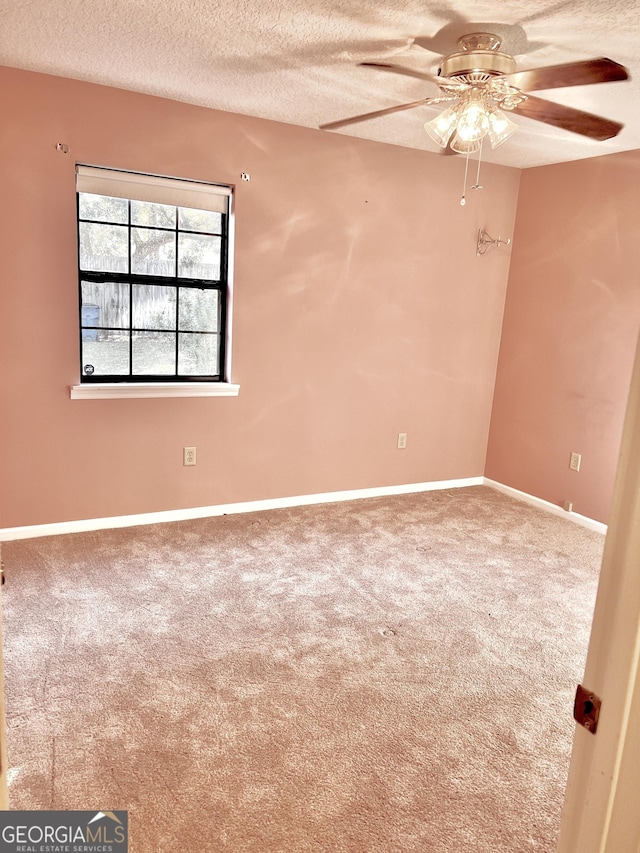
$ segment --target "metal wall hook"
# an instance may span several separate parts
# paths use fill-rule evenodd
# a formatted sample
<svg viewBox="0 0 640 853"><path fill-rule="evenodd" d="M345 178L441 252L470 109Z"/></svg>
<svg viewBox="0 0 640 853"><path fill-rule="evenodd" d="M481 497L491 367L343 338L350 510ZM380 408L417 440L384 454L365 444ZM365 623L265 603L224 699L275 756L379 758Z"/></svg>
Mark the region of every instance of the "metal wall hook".
<svg viewBox="0 0 640 853"><path fill-rule="evenodd" d="M507 246L512 242L510 238L503 239L499 236L497 239L492 238L484 228L480 228L478 234L476 250L476 256L484 255L487 251L490 245L493 245L499 248L501 244Z"/></svg>

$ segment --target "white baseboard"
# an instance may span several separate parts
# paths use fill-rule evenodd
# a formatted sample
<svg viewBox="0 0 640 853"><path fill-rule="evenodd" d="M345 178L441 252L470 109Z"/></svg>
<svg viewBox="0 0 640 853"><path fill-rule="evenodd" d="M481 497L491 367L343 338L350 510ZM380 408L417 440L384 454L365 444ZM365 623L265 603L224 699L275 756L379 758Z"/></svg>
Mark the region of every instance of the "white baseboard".
<svg viewBox="0 0 640 853"><path fill-rule="evenodd" d="M576 513L567 511L547 501L484 477L468 478L314 494L166 511L114 517L98 518L7 528L0 528L0 542L65 534L187 520L233 514L326 503L466 487L478 485L485 485L500 491L514 498L603 534L608 530L606 525Z"/></svg>
<svg viewBox="0 0 640 853"><path fill-rule="evenodd" d="M226 504L115 517L99 518L8 528L0 528L0 541L7 541L39 537L152 524L194 519L299 506L370 498L474 486L484 484L484 477L473 477L460 479L351 490Z"/></svg>
<svg viewBox="0 0 640 853"><path fill-rule="evenodd" d="M606 534L608 525L571 511L567 511L562 508L550 502L484 477L483 483L514 498L551 513L574 522L584 527L602 534Z"/></svg>

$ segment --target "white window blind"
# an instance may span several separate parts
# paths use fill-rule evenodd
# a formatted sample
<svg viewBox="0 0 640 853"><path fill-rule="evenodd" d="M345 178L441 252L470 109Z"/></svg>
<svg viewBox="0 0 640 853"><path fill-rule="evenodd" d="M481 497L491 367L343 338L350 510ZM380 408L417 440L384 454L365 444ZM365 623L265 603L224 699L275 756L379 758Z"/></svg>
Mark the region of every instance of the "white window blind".
<svg viewBox="0 0 640 853"><path fill-rule="evenodd" d="M76 188L78 192L164 204L182 207L228 213L228 200L232 192L231 187L211 184L196 181L182 180L81 165L76 165Z"/></svg>

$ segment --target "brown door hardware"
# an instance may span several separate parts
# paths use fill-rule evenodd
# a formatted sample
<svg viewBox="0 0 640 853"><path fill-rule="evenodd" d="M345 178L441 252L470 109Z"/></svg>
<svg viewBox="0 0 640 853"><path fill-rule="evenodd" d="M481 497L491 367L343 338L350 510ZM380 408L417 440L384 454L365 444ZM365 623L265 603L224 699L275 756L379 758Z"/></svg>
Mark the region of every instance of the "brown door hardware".
<svg viewBox="0 0 640 853"><path fill-rule="evenodd" d="M575 720L581 725L594 734L596 733L601 705L601 700L593 693L585 689L582 685L578 685L575 698L573 715Z"/></svg>

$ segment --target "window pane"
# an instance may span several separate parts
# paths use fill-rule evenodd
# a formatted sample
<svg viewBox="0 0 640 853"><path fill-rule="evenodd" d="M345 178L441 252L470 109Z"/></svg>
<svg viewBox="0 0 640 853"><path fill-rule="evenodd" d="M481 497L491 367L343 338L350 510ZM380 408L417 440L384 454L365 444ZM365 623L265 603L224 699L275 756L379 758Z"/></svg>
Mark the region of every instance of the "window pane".
<svg viewBox="0 0 640 853"><path fill-rule="evenodd" d="M84 270L118 272L128 272L128 243L127 234L128 230L127 226L97 224L80 222L79 230L80 268Z"/></svg>
<svg viewBox="0 0 640 853"><path fill-rule="evenodd" d="M133 285L133 306L132 327L139 329L168 329L175 330L176 324L176 288L168 286L144 285Z"/></svg>
<svg viewBox="0 0 640 853"><path fill-rule="evenodd" d="M175 228L176 216L176 209L174 206L133 200L131 202L131 220L133 225L140 225L162 227Z"/></svg>
<svg viewBox="0 0 640 853"><path fill-rule="evenodd" d="M175 375L175 334L158 332L132 332L132 374L137 375Z"/></svg>
<svg viewBox="0 0 640 853"><path fill-rule="evenodd" d="M134 273L161 276L175 276L175 232L147 229L131 228L131 271Z"/></svg>
<svg viewBox="0 0 640 853"><path fill-rule="evenodd" d="M215 332L219 331L219 292L215 290L203 290L191 288L179 288L179 330L184 331L208 331Z"/></svg>
<svg viewBox="0 0 640 853"><path fill-rule="evenodd" d="M218 374L219 356L218 350L219 346L219 335L205 334L179 334L178 372L182 375L198 376L210 376Z"/></svg>
<svg viewBox="0 0 640 853"><path fill-rule="evenodd" d="M99 336L100 314L100 309L99 305L83 301L81 308L81 319L82 341L97 341Z"/></svg>
<svg viewBox="0 0 640 853"><path fill-rule="evenodd" d="M81 311L83 327L99 326L104 327L129 328L129 307L130 301L128 284L115 282L101 282L97 283L82 281L82 306ZM87 336L90 330L83 328L83 339L92 339Z"/></svg>
<svg viewBox="0 0 640 853"><path fill-rule="evenodd" d="M129 374L129 332L103 330L98 332L95 339L85 340L83 334L82 347L82 374L87 376L125 375ZM94 333L96 330L91 329L87 332Z"/></svg>
<svg viewBox="0 0 640 853"><path fill-rule="evenodd" d="M178 208L178 225L181 230L204 232L220 234L222 230L222 214L218 212L201 210L186 208Z"/></svg>
<svg viewBox="0 0 640 853"><path fill-rule="evenodd" d="M85 193L79 193L79 219L99 220L112 223L128 223L128 201L124 199Z"/></svg>
<svg viewBox="0 0 640 853"><path fill-rule="evenodd" d="M179 256L178 275L182 277L206 279L211 280L219 280L220 272L221 238L216 236L194 235L180 233L178 237L179 245Z"/></svg>

